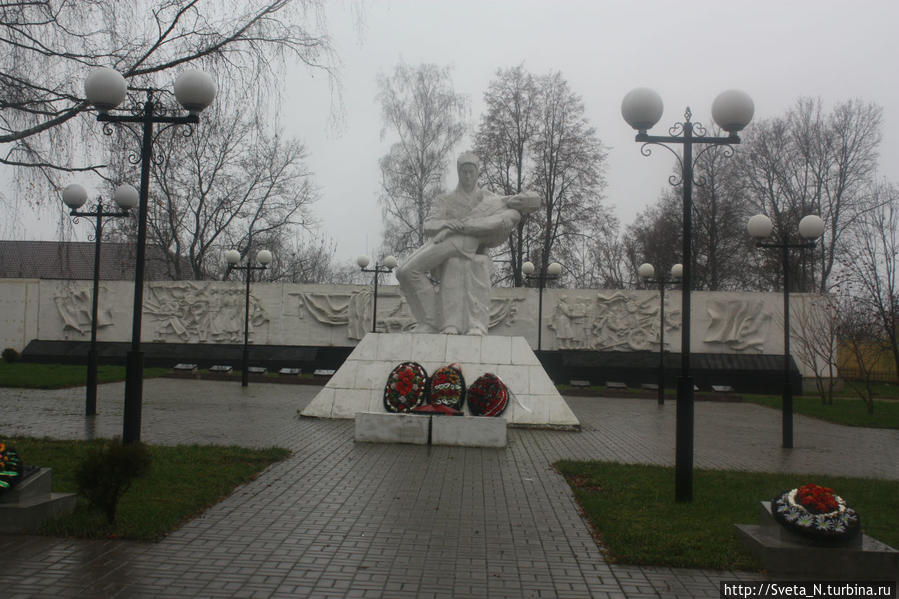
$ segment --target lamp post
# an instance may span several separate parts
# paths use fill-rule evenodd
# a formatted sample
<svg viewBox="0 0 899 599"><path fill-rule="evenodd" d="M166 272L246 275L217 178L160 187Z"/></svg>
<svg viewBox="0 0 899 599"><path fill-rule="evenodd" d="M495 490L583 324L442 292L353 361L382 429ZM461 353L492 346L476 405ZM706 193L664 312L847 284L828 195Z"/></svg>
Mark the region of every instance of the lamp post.
<svg viewBox="0 0 899 599"><path fill-rule="evenodd" d="M770 237L773 227L771 219L763 214L759 214L750 218L747 224L748 233L757 240L756 246L760 248L776 248L781 250L783 276L784 360L783 365L784 383L782 397L782 448L793 448L793 395L790 380L790 319L789 296L790 287L789 268L789 248L805 249L812 249L816 247L815 240L823 234L825 226L823 220L816 215L809 215L800 220L798 228L800 236L807 241L791 242L784 230L781 242L763 242L762 240Z"/></svg>
<svg viewBox="0 0 899 599"><path fill-rule="evenodd" d="M388 255L380 265L377 261L372 269L366 268L370 262L370 257L363 255L357 258L357 264L360 268L362 272L369 272L373 273L374 283L373 309L372 324L372 333L377 332L377 303L379 279L379 275L383 273L390 273L397 265L397 259L392 255Z"/></svg>
<svg viewBox="0 0 899 599"><path fill-rule="evenodd" d="M561 263L553 262L536 276L532 276L536 269L534 263L527 261L522 264L522 273L529 279L537 279L539 288L538 299L538 324L537 328L538 340L538 344L537 351L541 351L542 339L542 300L543 292L547 279L551 280L556 279L560 276L562 269Z"/></svg>
<svg viewBox="0 0 899 599"><path fill-rule="evenodd" d="M246 276L245 311L244 334L244 342L242 354L242 386L247 388L248 384L249 353L248 346L249 322L249 307L250 287L253 270L260 270L264 271L272 261L273 257L270 251L266 250L257 251L256 260L261 266L254 266L250 264L249 257L245 266L237 266L241 258L240 253L233 249L226 252L225 256L229 265L225 274L225 278L229 274L231 270L246 270Z"/></svg>
<svg viewBox="0 0 899 599"><path fill-rule="evenodd" d="M699 123L692 122L692 113L689 107L684 112L684 122L670 126L668 136L651 136L646 132L660 120L663 110L662 98L655 91L645 88L636 88L623 98L621 110L625 121L638 132L634 140L642 144L641 153L645 156L651 155L650 145L658 145L670 151L677 159L681 168L680 178L674 176L668 179L672 185L683 185L683 271L681 359L681 370L677 386L675 470L675 501L693 501L693 481L694 385L690 370L690 300L692 257L692 200L693 172L695 161L713 146L723 146L728 156L733 154L732 145L741 143L737 133L749 123L754 111L753 101L746 93L738 90L728 90L717 96L712 105L712 116L717 125L730 134L725 137L707 136L705 127ZM693 144L706 145L694 159ZM678 155L669 144L682 144L682 155Z"/></svg>
<svg viewBox="0 0 899 599"><path fill-rule="evenodd" d="M91 71L84 83L86 99L98 109L97 121L106 123L103 128L105 134L112 135L111 123L142 125L142 131L140 161L141 165L134 287L132 334L131 346L127 354L123 425L123 443L140 442L143 371L143 353L141 349L141 327L146 237L146 224L148 208L150 165L152 157L153 130L155 124L184 125L199 123L199 113L211 103L215 95L216 87L211 77L199 71L187 70L181 73L174 84L174 93L179 104L190 112L186 115L168 115L156 98L163 90L152 88L129 88L121 74L110 68L98 68ZM124 114L109 114L110 110L114 109L122 103L128 89L147 93L143 105L124 110Z"/></svg>
<svg viewBox="0 0 899 599"><path fill-rule="evenodd" d="M671 268L669 280L662 277L655 278L655 271L653 265L648 263L643 263L638 269L639 276L647 283L658 284L660 295L660 322L659 345L658 388L658 405L664 405L664 341L665 319L665 309L664 305L665 297L665 285L672 284L680 283L683 275L683 264L676 264Z"/></svg>
<svg viewBox="0 0 899 599"><path fill-rule="evenodd" d="M138 191L132 186L127 184L116 187L114 195L114 202L119 207L118 211L105 210L102 199L98 198L95 211L87 212L78 210L87 202L87 190L79 184L72 184L63 189L62 200L70 210L69 214L74 217L95 218L95 245L91 321L90 347L88 351L87 368L85 416L96 416L98 354L97 347L97 329L101 246L103 230L103 219L113 217L125 217L131 214L130 210L138 205Z"/></svg>

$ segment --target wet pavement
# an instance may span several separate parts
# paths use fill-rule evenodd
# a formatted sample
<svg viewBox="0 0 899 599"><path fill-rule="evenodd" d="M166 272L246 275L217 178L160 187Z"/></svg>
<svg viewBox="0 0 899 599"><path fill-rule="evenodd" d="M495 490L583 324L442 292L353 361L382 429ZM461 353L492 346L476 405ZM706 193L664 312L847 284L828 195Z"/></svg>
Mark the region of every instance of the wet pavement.
<svg viewBox="0 0 899 599"><path fill-rule="evenodd" d="M319 390L312 386L251 384L175 379L145 381L141 440L154 444L232 444L255 447L279 446L291 449L292 455L158 543L77 540L0 534L0 595L6 598L43 597L387 597L391 598L530 597L718 597L720 580L763 580L762 574L615 565L607 563L583 521L570 489L550 465L560 458L614 460L629 463L673 464L675 401L659 407L655 400L566 397L582 424L582 432L510 429L507 449L355 444L352 422L298 418L297 414ZM797 416L793 450L781 449L780 412L747 403L696 402L695 409L695 468L851 475L899 480L899 431L849 428ZM49 391L0 389L0 437L29 436L78 439L121 435L123 383L100 386L97 417L84 418L84 388Z"/></svg>

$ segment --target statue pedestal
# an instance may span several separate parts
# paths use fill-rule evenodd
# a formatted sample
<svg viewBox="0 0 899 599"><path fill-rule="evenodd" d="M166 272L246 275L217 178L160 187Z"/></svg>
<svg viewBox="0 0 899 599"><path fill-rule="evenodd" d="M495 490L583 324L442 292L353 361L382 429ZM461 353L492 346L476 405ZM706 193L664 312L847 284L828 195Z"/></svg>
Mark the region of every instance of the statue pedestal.
<svg viewBox="0 0 899 599"><path fill-rule="evenodd" d="M385 413L383 395L389 373L402 361L416 361L426 369L429 375L441 367L457 362L461 365L466 384L470 385L482 374L492 372L501 378L514 396L502 416L510 426L579 430L580 423L558 391L523 337L395 333L368 333L319 393L300 414L305 417L353 419L358 412ZM466 415L470 415L467 404L464 409Z"/></svg>

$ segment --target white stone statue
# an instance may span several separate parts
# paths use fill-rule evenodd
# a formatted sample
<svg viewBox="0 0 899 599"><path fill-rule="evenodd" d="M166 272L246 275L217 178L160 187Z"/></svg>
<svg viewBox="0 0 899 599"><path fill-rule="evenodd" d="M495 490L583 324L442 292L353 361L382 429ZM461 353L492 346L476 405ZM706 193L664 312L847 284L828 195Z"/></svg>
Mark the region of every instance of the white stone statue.
<svg viewBox="0 0 899 599"><path fill-rule="evenodd" d="M532 191L510 196L499 196L477 186L480 159L472 152L464 152L457 160L458 184L455 191L437 196L424 223L425 234L431 238L410 256L396 271L400 287L417 322L414 332L431 333L487 335L489 322L490 277L493 265L487 250L505 242L523 215L537 210L541 204L541 197ZM428 277L428 273L440 283L438 290Z"/></svg>

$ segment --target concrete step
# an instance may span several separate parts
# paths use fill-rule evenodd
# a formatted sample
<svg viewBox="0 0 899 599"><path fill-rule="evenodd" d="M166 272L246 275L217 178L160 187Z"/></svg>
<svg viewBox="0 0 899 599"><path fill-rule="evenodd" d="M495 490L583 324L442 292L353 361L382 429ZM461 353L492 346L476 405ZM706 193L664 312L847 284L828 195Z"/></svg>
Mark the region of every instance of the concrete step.
<svg viewBox="0 0 899 599"><path fill-rule="evenodd" d="M52 473L50 468L41 468L38 472L25 478L11 491L0 494L0 532L16 532L35 529L45 521L73 511L77 500L76 495L71 493L57 493L51 492Z"/></svg>
<svg viewBox="0 0 899 599"><path fill-rule="evenodd" d="M9 503L18 504L31 498L44 496L51 492L51 472L49 468L40 468L38 471L28 475L16 484L12 490L8 490L0 493L0 505Z"/></svg>

